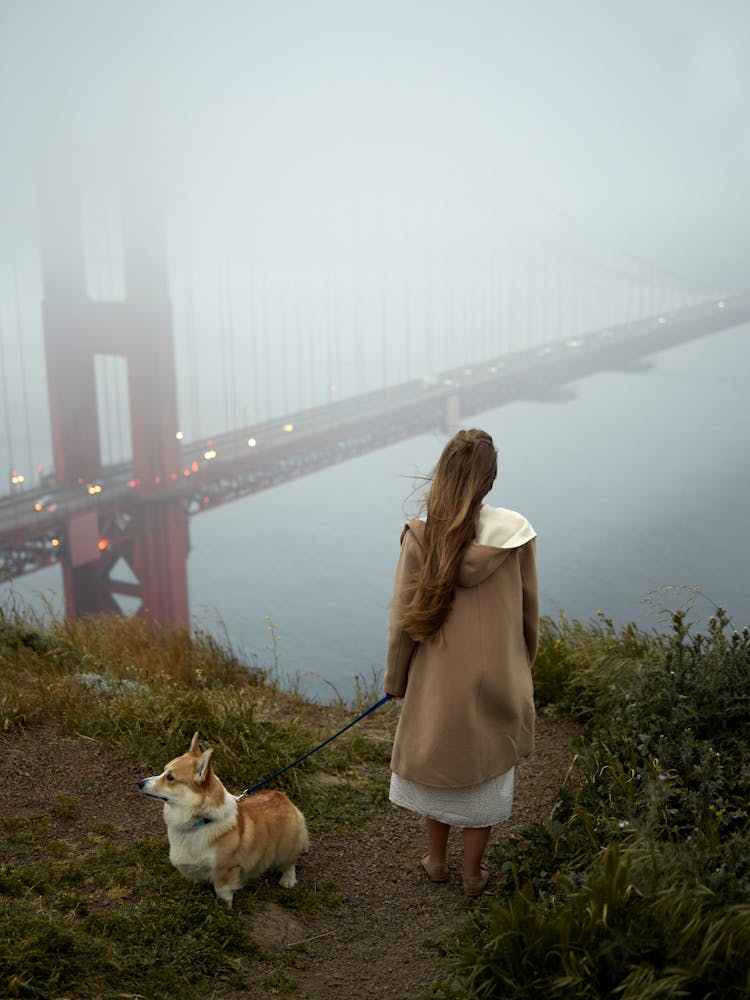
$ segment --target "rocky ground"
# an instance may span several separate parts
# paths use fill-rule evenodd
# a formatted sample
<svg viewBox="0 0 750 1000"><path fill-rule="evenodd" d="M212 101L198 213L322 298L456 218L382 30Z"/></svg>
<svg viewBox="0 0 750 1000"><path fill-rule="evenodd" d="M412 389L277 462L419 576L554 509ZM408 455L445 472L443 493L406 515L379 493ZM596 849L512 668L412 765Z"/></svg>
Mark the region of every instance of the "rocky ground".
<svg viewBox="0 0 750 1000"><path fill-rule="evenodd" d="M460 874L460 835L451 837L451 880L445 884L429 883L418 862L424 851L421 819L387 804L375 822L363 830L344 836L332 835L317 839L298 870L299 882L338 886L342 902L311 917L297 916L270 902L253 915L251 933L268 952L282 952L302 942L300 967L284 971L298 986L295 996L309 1000L407 1000L416 996L441 974L437 944L476 903L462 896ZM133 838L165 835L159 808L137 793L135 768L93 740L61 737L53 727L36 727L0 739L5 765L1 815L26 815L49 811L59 795L73 796L79 804L75 820L65 819L65 837L84 835L92 822L105 818L132 832ZM537 752L518 766L514 814L509 822L493 829L492 843L499 842L532 820L548 817L558 788L571 760L571 743L577 731L568 720L541 717L538 726ZM263 984L272 964L260 971L256 1000L279 995Z"/></svg>

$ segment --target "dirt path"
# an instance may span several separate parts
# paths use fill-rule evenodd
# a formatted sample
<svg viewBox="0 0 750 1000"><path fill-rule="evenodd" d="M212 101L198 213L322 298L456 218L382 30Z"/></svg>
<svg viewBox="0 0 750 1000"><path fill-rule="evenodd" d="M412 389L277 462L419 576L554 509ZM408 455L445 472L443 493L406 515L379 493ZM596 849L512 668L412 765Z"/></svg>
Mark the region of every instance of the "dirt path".
<svg viewBox="0 0 750 1000"><path fill-rule="evenodd" d="M459 836L451 837L451 881L441 885L429 883L418 862L424 850L420 818L387 804L377 822L356 834L318 838L299 869L300 883L338 886L342 903L313 917L294 917L276 904L266 904L252 919L252 934L268 952L281 952L302 941L301 965L284 973L299 987L296 997L313 1000L411 1000L440 975L437 943L475 903L461 895ZM133 793L137 775L131 766L92 740L61 739L55 729L35 728L0 741L8 766L4 779L3 816L49 812L59 794L74 796L80 805L74 827L66 820L65 836L83 836L91 823L105 817L139 837L165 834L160 814L150 802ZM493 831L492 843L498 842L533 819L548 817L558 788L569 765L575 728L569 721L541 717L538 724L537 752L518 766L513 819ZM257 1000L280 995L259 987L252 995ZM272 967L259 974L259 985Z"/></svg>

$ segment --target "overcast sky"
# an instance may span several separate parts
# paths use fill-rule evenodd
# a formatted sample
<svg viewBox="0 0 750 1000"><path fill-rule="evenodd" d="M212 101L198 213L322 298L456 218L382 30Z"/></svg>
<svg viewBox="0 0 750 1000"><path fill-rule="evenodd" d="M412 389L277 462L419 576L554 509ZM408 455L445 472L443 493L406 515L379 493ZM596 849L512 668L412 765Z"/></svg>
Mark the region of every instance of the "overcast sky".
<svg viewBox="0 0 750 1000"><path fill-rule="evenodd" d="M741 282L750 264L748 192L750 172L750 6L743 0L512 0L278 0L268 2L171 0L0 0L0 105L4 150L0 207L12 215L35 158L61 158L83 128L101 149L116 146L120 161L142 155L148 124L158 138L173 205L187 228L212 227L227 247L250 247L277 260L351 252L376 255L400 245L410 254L456 251L476 255L495 243L509 213L543 221L573 219L599 240L698 277ZM82 158L95 163L98 153L88 148Z"/></svg>

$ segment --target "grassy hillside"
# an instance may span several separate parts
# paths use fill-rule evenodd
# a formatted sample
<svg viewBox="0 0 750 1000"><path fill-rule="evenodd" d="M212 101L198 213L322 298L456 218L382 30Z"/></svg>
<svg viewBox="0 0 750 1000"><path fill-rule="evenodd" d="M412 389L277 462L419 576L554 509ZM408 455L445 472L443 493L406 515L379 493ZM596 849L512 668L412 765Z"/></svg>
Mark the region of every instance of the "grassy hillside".
<svg viewBox="0 0 750 1000"><path fill-rule="evenodd" d="M681 614L675 616L669 634L647 636L634 627L618 628L602 617L590 623L545 620L534 677L539 705L580 719L586 730L552 819L531 825L494 855L502 883L444 943L445 973L430 994L436 998L559 998L742 997L750 996L750 633L734 631L720 612L705 635L691 635ZM294 995L294 951L269 958L252 937L252 913L267 899L299 915L337 904L337 885L303 885L288 893L262 884L230 912L202 888L176 878L165 855L164 834L138 838L117 818L101 816L80 835L73 821L84 805L71 795L52 794L44 811L0 812L0 995L11 997L227 997L262 985L265 995ZM0 612L0 729L5 753L12 751L15 732L35 733L40 726L108 748L142 774L153 773L186 748L196 727L204 744L216 745L222 781L234 791L288 763L352 717L352 706L312 704L272 683L273 671L251 670L207 635L155 629L136 619L106 618L41 624ZM287 790L305 811L313 834L352 830L379 815L387 796L387 760L397 707L388 705L367 726L356 728L274 784ZM323 785L311 776L322 769L331 777ZM376 699L378 691L363 691L364 704Z"/></svg>

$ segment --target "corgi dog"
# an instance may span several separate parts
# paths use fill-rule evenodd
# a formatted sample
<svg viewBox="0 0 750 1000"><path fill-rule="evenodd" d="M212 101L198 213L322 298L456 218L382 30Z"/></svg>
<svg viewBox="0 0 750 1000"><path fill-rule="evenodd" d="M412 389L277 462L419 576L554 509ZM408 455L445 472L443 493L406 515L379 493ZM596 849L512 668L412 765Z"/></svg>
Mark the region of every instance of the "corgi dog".
<svg viewBox="0 0 750 1000"><path fill-rule="evenodd" d="M252 879L270 870L281 871L280 885L285 889L296 886L296 865L300 856L310 845L304 816L285 794L279 791L267 791L252 795L239 801L227 791L213 770L211 762L213 748L200 751L197 731L186 753L169 762L161 774L138 781L139 788L147 795L165 802L163 811L170 846L169 861L189 880L211 882L217 895L231 907L235 891Z"/></svg>

